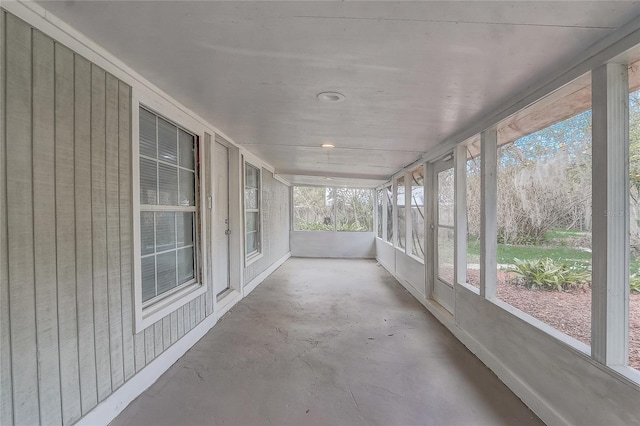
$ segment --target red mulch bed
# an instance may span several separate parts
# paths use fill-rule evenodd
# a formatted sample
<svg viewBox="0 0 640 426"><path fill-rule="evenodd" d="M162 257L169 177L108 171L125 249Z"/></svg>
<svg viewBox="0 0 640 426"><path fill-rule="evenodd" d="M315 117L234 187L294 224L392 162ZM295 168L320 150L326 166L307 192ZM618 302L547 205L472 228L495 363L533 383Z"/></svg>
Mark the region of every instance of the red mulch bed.
<svg viewBox="0 0 640 426"><path fill-rule="evenodd" d="M499 270L498 277L497 297L501 300L538 319L564 333L580 341L590 345L591 333L591 290L588 286L565 291L532 290L520 285L509 282L510 274ZM629 365L634 368L640 370L640 293L631 293L629 304L629 327L630 331L629 350ZM468 281L475 286L479 286L479 270L468 270Z"/></svg>

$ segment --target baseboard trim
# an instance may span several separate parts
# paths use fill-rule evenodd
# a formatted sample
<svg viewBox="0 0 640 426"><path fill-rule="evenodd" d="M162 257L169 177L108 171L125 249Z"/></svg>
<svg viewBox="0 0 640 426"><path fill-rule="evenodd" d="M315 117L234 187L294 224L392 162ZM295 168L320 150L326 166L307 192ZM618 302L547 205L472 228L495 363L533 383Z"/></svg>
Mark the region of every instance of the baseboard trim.
<svg viewBox="0 0 640 426"><path fill-rule="evenodd" d="M291 257L291 252L289 252L275 262L268 268L257 276L244 286L244 297L248 296L251 292L279 267L287 260Z"/></svg>
<svg viewBox="0 0 640 426"><path fill-rule="evenodd" d="M494 353L489 350L469 334L456 323L454 317L438 304L428 299L407 282L398 277L379 261L382 266L415 298L489 369L546 424L553 425L569 425L570 423L547 403L538 393L533 390L497 358Z"/></svg>
<svg viewBox="0 0 640 426"><path fill-rule="evenodd" d="M116 417L135 399L154 383L180 358L200 340L217 322L217 315L213 314L207 317L192 330L171 346L119 388L75 424L83 426L107 425Z"/></svg>

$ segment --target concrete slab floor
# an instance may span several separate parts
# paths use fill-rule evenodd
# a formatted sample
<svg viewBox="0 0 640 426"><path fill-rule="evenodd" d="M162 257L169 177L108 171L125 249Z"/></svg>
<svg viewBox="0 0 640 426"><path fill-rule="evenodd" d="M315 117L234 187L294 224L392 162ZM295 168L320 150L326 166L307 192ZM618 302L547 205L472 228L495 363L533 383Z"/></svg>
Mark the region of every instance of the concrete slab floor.
<svg viewBox="0 0 640 426"><path fill-rule="evenodd" d="M292 258L221 319L219 323L115 420L112 425L447 425L538 425L543 424L508 388L433 317L375 261Z"/></svg>

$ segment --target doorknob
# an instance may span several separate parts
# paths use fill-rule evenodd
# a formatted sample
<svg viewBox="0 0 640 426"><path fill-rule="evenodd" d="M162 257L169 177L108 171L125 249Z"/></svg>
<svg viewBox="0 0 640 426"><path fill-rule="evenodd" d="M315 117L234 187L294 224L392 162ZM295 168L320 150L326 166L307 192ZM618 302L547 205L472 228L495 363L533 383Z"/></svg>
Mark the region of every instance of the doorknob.
<svg viewBox="0 0 640 426"><path fill-rule="evenodd" d="M225 233L225 235L230 235L231 234L231 230L226 230Z"/></svg>
<svg viewBox="0 0 640 426"><path fill-rule="evenodd" d="M433 224L430 224L430 229L433 230L435 228Z"/></svg>

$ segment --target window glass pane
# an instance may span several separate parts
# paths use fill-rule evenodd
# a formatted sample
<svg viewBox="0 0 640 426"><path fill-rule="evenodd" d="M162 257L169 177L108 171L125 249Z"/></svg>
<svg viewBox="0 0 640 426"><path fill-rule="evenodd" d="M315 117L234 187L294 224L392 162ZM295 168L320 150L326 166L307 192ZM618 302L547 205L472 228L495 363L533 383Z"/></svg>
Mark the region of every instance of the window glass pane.
<svg viewBox="0 0 640 426"><path fill-rule="evenodd" d="M159 205L178 205L178 180L177 167L170 166L159 163Z"/></svg>
<svg viewBox="0 0 640 426"><path fill-rule="evenodd" d="M194 136L183 131L184 130L178 129L179 137L179 166L187 168L191 170L195 170L194 151Z"/></svg>
<svg viewBox="0 0 640 426"><path fill-rule="evenodd" d="M332 188L318 187L299 187L294 187L293 194L294 216L294 230L298 230L317 231L315 230L329 231L334 230L333 208L334 204Z"/></svg>
<svg viewBox="0 0 640 426"><path fill-rule="evenodd" d="M141 259L142 287L142 301L145 302L151 298L155 297L156 293L155 282L155 256L150 256Z"/></svg>
<svg viewBox="0 0 640 426"><path fill-rule="evenodd" d="M387 207L387 224L386 222L387 230L387 240L389 243L393 243L393 207L394 203L393 196L393 191L392 186L386 187Z"/></svg>
<svg viewBox="0 0 640 426"><path fill-rule="evenodd" d="M157 163L154 161L140 157L140 204L147 205L157 205Z"/></svg>
<svg viewBox="0 0 640 426"><path fill-rule="evenodd" d="M175 164L177 163L177 127L158 117L158 158L163 161Z"/></svg>
<svg viewBox="0 0 640 426"><path fill-rule="evenodd" d="M249 232L256 231L258 230L259 220L259 213L257 212L247 212L246 217L246 231Z"/></svg>
<svg viewBox="0 0 640 426"><path fill-rule="evenodd" d="M629 201L630 211L630 270L629 317L629 366L640 371L640 91L637 86L632 86L629 102L629 128L630 142L629 157L630 197ZM633 72L637 73L639 62L630 68L630 83L637 79L631 78Z"/></svg>
<svg viewBox="0 0 640 426"><path fill-rule="evenodd" d="M373 191L368 189L336 188L335 212L336 218L336 227L337 231L367 232L373 232Z"/></svg>
<svg viewBox="0 0 640 426"><path fill-rule="evenodd" d="M187 212L185 213L176 213L177 227L177 243L178 247L187 246L193 244L193 223L194 213Z"/></svg>
<svg viewBox="0 0 640 426"><path fill-rule="evenodd" d="M179 187L179 204L182 206L195 206L195 196L194 192L195 186L195 176L194 172L184 170L180 169L179 172L180 176Z"/></svg>
<svg viewBox="0 0 640 426"><path fill-rule="evenodd" d="M411 210L412 232L412 254L424 260L424 241L425 237L424 220L424 167L421 166L410 173L411 183Z"/></svg>
<svg viewBox="0 0 640 426"><path fill-rule="evenodd" d="M453 229L440 227L438 229L438 251L437 255L438 261L438 277L447 283L452 284L453 282L453 269L454 247L454 234Z"/></svg>
<svg viewBox="0 0 640 426"><path fill-rule="evenodd" d="M466 282L479 289L480 273L480 196L481 187L480 184L480 141L478 140L475 145L469 145L466 150L467 154L466 169L466 205L467 209L466 213L467 227L467 273Z"/></svg>
<svg viewBox="0 0 640 426"><path fill-rule="evenodd" d="M378 189L377 194L377 236L382 239L383 233L383 222L382 224L383 218L383 191Z"/></svg>
<svg viewBox="0 0 640 426"><path fill-rule="evenodd" d="M246 209L258 209L259 207L259 202L258 195L259 193L257 188L246 188L245 191L245 205Z"/></svg>
<svg viewBox="0 0 640 426"><path fill-rule="evenodd" d="M250 254L257 251L258 250L258 246L257 231L250 231L252 232L247 232L246 237L246 248L247 254Z"/></svg>
<svg viewBox="0 0 640 426"><path fill-rule="evenodd" d="M245 172L245 185L246 187L257 188L259 180L258 175L258 169L252 166L247 163L245 163L246 167Z"/></svg>
<svg viewBox="0 0 640 426"><path fill-rule="evenodd" d="M193 279L195 277L194 272L194 264L193 249L191 246L190 248L180 249L177 251L178 267L178 284L182 284Z"/></svg>
<svg viewBox="0 0 640 426"><path fill-rule="evenodd" d="M500 125L498 129L497 188L497 258L498 268L497 297L554 328L588 345L591 339L591 250L592 166L590 101L591 97L590 74L540 101Z"/></svg>
<svg viewBox="0 0 640 426"><path fill-rule="evenodd" d="M157 283L158 295L166 292L176 287L176 251L171 251L171 252L160 254L156 256L157 260Z"/></svg>
<svg viewBox="0 0 640 426"><path fill-rule="evenodd" d="M153 158L157 158L156 133L156 116L143 108L140 108L139 117L139 145L140 155L147 156Z"/></svg>
<svg viewBox="0 0 640 426"><path fill-rule="evenodd" d="M454 226L454 172L452 168L439 172L437 177L438 191L438 225Z"/></svg>
<svg viewBox="0 0 640 426"><path fill-rule="evenodd" d="M154 253L155 249L154 215L154 212L140 212L141 245L141 255L144 255Z"/></svg>
<svg viewBox="0 0 640 426"><path fill-rule="evenodd" d="M401 177L397 179L396 191L397 195L397 224L398 242L397 240L398 247L403 248L405 247L406 226L405 217L405 177Z"/></svg>
<svg viewBox="0 0 640 426"><path fill-rule="evenodd" d="M171 212L155 212L156 224L156 252L166 251L175 248L176 244L175 217L175 213Z"/></svg>

